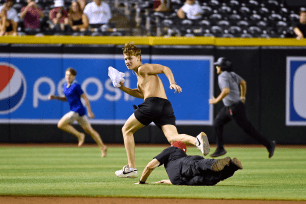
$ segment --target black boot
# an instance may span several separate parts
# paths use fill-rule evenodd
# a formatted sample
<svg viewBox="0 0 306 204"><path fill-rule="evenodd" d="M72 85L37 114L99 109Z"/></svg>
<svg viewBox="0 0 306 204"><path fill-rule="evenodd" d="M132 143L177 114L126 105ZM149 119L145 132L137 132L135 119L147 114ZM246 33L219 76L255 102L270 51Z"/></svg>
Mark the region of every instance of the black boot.
<svg viewBox="0 0 306 204"><path fill-rule="evenodd" d="M214 157L218 157L226 154L228 152L224 149L218 149L218 147L214 153L209 156Z"/></svg>
<svg viewBox="0 0 306 204"><path fill-rule="evenodd" d="M270 159L273 155L275 150L276 143L275 139L273 142L272 140L270 147L268 148L267 149L269 153L269 157Z"/></svg>

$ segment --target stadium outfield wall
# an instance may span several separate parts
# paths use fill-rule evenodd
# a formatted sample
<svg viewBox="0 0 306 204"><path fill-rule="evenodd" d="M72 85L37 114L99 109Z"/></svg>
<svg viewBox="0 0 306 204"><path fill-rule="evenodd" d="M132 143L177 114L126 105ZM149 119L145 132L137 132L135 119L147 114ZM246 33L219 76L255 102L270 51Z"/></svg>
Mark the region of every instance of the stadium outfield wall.
<svg viewBox="0 0 306 204"><path fill-rule="evenodd" d="M0 37L0 142L5 143L43 143L76 142L76 138L57 129L56 123L69 109L68 104L58 101L48 101L48 94L63 95L64 72L69 67L74 67L78 72L77 79L90 100L93 111L96 117L90 120L93 126L101 135L104 142L109 143L123 143L121 131L122 126L126 120L133 112L132 104L140 104L143 100L134 98L113 87L108 76L108 67L112 66L126 74L125 85L135 89L137 81L136 76L126 69L122 54L122 48L125 43L133 41L142 48L142 63L159 63L171 68L178 84L182 86L183 92L175 95L168 87L168 82L165 76L161 75L169 99L172 103L177 120L178 132L196 136L201 130L207 133L211 142L215 142L212 125L214 116L223 105L221 103L214 106L208 104L209 98L220 93L213 63L218 57L225 56L231 59L234 65L234 70L247 81L247 114L253 124L267 137L276 140L278 144L306 144L305 134L306 130L306 96L304 92L306 73L306 40L284 39L234 39L194 37L196 38L176 37L169 38L161 37L79 37L57 36L35 37L31 36L15 37ZM150 125L136 132L135 139L136 143L147 143L158 144L167 142L161 131L154 125ZM235 123L229 123L224 130L226 143L241 143L245 144L254 143ZM86 138L86 142L93 142L92 138Z"/></svg>

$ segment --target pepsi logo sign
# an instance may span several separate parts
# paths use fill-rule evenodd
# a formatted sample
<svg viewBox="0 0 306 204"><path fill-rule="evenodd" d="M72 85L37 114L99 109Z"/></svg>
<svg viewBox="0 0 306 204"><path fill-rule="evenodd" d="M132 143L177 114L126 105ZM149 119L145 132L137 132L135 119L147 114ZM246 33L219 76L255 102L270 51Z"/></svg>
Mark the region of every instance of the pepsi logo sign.
<svg viewBox="0 0 306 204"><path fill-rule="evenodd" d="M25 98L27 89L25 77L19 69L13 65L8 63L0 63L0 114L7 114L12 112L18 109L19 107L23 102Z"/></svg>

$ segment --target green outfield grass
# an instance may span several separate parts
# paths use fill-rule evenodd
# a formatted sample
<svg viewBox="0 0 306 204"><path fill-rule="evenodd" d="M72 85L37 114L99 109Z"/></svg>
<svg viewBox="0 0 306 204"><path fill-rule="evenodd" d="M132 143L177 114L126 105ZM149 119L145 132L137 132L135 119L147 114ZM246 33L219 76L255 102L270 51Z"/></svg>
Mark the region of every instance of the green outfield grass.
<svg viewBox="0 0 306 204"><path fill-rule="evenodd" d="M236 157L242 162L244 169L236 172L234 176L214 186L179 186L159 184L152 184L152 182L168 178L164 168L160 167L154 170L148 180L149 185L135 185L138 179L117 178L114 173L127 163L126 154L124 147L109 147L107 158L101 158L99 149L95 147L35 147L17 146L15 147L0 147L0 196L78 196L101 197L134 197L167 198L196 198L219 199L249 199L272 200L306 200L306 153L305 148L277 148L273 159L268 159L268 154L265 148L247 148L227 147L227 156ZM141 172L150 160L164 149L164 147L140 147L136 146L136 162L140 177ZM195 147L188 147L188 155L195 155L201 153Z"/></svg>

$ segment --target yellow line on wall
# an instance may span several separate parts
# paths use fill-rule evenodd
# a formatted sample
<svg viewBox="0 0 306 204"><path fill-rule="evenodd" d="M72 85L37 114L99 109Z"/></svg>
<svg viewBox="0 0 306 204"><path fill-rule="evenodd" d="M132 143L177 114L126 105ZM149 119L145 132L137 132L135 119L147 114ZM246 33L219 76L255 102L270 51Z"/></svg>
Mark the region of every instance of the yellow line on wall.
<svg viewBox="0 0 306 204"><path fill-rule="evenodd" d="M306 40L297 40L294 38L287 38L283 39L277 38L228 38L202 37L148 37L110 36L43 36L39 37L33 36L20 36L16 37L10 36L2 36L0 39L0 44L106 44L123 45L128 42L134 41L138 45L202 45L229 46L306 46Z"/></svg>

